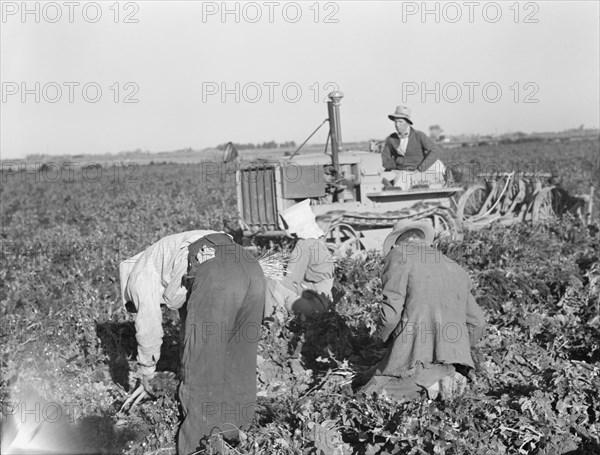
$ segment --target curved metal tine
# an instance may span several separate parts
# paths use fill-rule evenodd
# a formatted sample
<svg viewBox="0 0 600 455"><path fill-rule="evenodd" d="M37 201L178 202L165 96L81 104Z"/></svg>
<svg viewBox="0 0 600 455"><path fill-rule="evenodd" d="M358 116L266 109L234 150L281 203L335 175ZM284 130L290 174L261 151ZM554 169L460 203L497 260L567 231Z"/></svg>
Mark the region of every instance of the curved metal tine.
<svg viewBox="0 0 600 455"><path fill-rule="evenodd" d="M508 194L507 190L511 188L513 177L514 179L514 172L510 173L503 173L501 181L503 183L503 187L498 196L492 208L497 214L500 218L502 216L505 208L506 200Z"/></svg>
<svg viewBox="0 0 600 455"><path fill-rule="evenodd" d="M492 214L494 210L496 210L510 182L510 179L514 176L514 172L509 174L508 179L505 183L504 178L494 182L492 189L484 205L480 211L486 210L482 213L478 213L475 217L473 217L469 220L472 222L477 222L483 218L487 216ZM500 180L503 184L503 187L500 191L500 185L499 184ZM491 203L491 207L487 210L488 203ZM496 218L502 217L501 215L497 215ZM497 195L498 191L501 194Z"/></svg>
<svg viewBox="0 0 600 455"><path fill-rule="evenodd" d="M521 189L520 183L521 181L516 173L513 173L509 178L508 182L507 191L505 192L501 206L502 218L510 218L513 210L516 205L520 195Z"/></svg>
<svg viewBox="0 0 600 455"><path fill-rule="evenodd" d="M524 199L525 191L525 183L521 180L517 180L512 184L517 186L515 187L512 188L517 190L515 195L515 191L513 191L513 196L509 206L508 207L503 216L506 218L511 218L515 216L514 211L518 203Z"/></svg>
<svg viewBox="0 0 600 455"><path fill-rule="evenodd" d="M499 181L500 180L496 179L491 187L490 191L484 203L481 208L481 209L477 215L481 215L483 213L487 212L494 202L498 192L499 192Z"/></svg>

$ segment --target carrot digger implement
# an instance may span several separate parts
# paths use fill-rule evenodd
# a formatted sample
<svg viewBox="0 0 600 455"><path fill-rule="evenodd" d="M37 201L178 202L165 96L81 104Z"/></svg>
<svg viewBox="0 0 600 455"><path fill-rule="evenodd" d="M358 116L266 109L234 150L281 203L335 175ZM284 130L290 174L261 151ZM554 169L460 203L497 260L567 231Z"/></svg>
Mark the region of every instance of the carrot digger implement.
<svg viewBox="0 0 600 455"><path fill-rule="evenodd" d="M593 192L593 186L589 195L571 196L563 189L550 183L554 176L549 173L526 173L508 172L506 173L490 173L478 175L480 181L469 187L460 197L457 204L457 215L465 228L470 229L476 229L494 222L509 224L516 222L529 221L535 223L544 221L567 212L575 214L585 222L591 217Z"/></svg>

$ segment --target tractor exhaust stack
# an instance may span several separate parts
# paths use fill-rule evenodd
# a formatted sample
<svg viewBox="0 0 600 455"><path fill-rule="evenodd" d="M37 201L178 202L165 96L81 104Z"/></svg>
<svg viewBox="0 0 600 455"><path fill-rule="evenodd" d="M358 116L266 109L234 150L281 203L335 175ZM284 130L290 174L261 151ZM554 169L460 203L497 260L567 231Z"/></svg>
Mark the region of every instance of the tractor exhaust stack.
<svg viewBox="0 0 600 455"><path fill-rule="evenodd" d="M344 96L342 92L336 91L329 94L330 101L328 101L328 112L330 127L330 132L332 151L332 164L337 174L339 171L339 164L338 155L342 148L341 126L339 108L341 100Z"/></svg>

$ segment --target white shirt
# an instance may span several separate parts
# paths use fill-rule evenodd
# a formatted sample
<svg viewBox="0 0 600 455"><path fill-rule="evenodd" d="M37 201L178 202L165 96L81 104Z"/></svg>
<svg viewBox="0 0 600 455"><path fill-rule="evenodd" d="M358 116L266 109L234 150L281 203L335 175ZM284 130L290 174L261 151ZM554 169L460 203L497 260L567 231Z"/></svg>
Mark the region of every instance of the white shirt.
<svg viewBox="0 0 600 455"><path fill-rule="evenodd" d="M187 272L188 254L188 245L205 236L217 232L210 230L195 230L172 235L163 238L138 254L120 263L119 267L123 302L132 301L137 310L135 322L136 332L136 339L138 343L138 361L141 366L141 374L150 374L155 371L155 367L160 357L160 349L163 337L161 303L172 309L179 309L185 302L187 291L181 284L182 277Z"/></svg>
<svg viewBox="0 0 600 455"><path fill-rule="evenodd" d="M411 127L409 125L409 127L406 134L401 136L398 132L398 135L400 139L399 145L397 149L398 153L402 155L403 156L405 155L409 137L411 131Z"/></svg>

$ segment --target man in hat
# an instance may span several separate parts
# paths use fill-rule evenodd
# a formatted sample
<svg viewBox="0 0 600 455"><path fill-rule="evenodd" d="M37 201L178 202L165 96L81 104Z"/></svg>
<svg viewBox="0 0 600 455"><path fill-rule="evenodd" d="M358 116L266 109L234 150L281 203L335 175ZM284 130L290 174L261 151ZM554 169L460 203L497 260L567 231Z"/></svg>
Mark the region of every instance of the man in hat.
<svg viewBox="0 0 600 455"><path fill-rule="evenodd" d="M434 234L432 225L425 221L399 222L384 242L384 267L382 277L383 304L381 312L382 325L381 336L389 348L384 358L367 373L363 390L368 393L386 390L388 394L397 398L417 398L421 392L426 391L430 398L436 398L440 392L445 399L463 391L466 386L466 373L474 366L470 351L471 346L483 336L484 314L471 293L472 285L467 272L455 262L431 246Z"/></svg>
<svg viewBox="0 0 600 455"><path fill-rule="evenodd" d="M384 170L383 177L389 181L393 181L394 186L406 190L417 184L427 186L444 186L446 168L438 158L443 149L424 133L412 128L411 112L409 108L404 106L397 106L396 111L387 117L394 122L396 131L387 137L381 153Z"/></svg>
<svg viewBox="0 0 600 455"><path fill-rule="evenodd" d="M239 430L249 426L254 414L256 397L256 358L266 291L265 277L258 261L227 235L213 231L191 231L166 237L120 265L122 292L125 300L137 310L135 325L142 384L126 401L122 409L132 403L131 409L142 399L152 394L152 381L160 354L163 333L160 304L164 303L170 308L180 310L183 332L181 382L178 394L184 417L178 434L178 454L194 453L203 438L210 440L212 436L237 439Z"/></svg>
<svg viewBox="0 0 600 455"><path fill-rule="evenodd" d="M324 233L316 222L315 216L310 206L309 198L281 212L281 216L287 227L287 234L298 239L290 256L285 277L281 281L269 280L265 308L265 317L271 316L278 308L283 308L289 312L300 314L304 318L313 317L327 310L332 298L332 289L334 277L334 261L326 245Z"/></svg>

